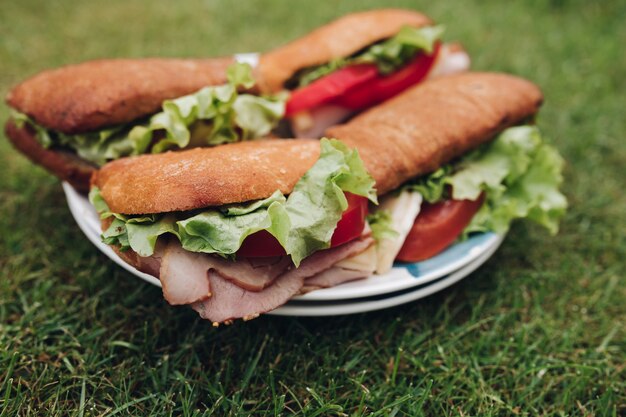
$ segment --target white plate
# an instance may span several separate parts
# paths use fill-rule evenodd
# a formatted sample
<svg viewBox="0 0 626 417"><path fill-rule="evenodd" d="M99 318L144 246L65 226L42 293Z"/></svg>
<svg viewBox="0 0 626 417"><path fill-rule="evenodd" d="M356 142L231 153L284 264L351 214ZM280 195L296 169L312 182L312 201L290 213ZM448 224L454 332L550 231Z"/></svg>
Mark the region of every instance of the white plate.
<svg viewBox="0 0 626 417"><path fill-rule="evenodd" d="M454 284L470 274L490 258L500 245L501 241L496 245L492 247L478 258L460 269L444 277L417 288L389 294L385 296L360 299L349 301L324 303L304 302L291 302L266 314L286 316L323 316L346 315L378 310L393 307L423 298L442 290Z"/></svg>
<svg viewBox="0 0 626 417"><path fill-rule="evenodd" d="M450 279L453 272L461 272L462 268L475 264L479 261L484 262L500 245L505 236L489 233L475 235L466 241L455 244L440 254L428 260L422 262L406 264L397 263L388 274L371 276L365 279L343 284L335 287L318 290L294 298L295 303L329 301L348 301L352 302L356 299L396 293L417 287L421 287L428 283L450 275L445 282L457 282ZM101 230L99 217L85 196L77 192L68 183L63 183L63 187L71 213L81 229L93 244L116 263L136 276L156 286L162 286L157 278L139 271L119 258L115 252L107 245L101 242L100 237ZM375 304L366 305L381 305L383 300L377 300ZM408 294L399 296L401 301L407 298Z"/></svg>

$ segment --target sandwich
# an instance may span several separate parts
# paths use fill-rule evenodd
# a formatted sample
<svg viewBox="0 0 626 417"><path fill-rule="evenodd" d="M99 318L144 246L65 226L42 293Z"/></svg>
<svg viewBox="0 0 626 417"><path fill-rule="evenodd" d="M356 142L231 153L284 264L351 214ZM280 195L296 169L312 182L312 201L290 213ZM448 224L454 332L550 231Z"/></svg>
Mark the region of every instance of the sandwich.
<svg viewBox="0 0 626 417"><path fill-rule="evenodd" d="M378 9L347 15L317 29L302 37L261 55L258 68L260 88L273 92L287 90L289 94L286 105L286 116L290 122L291 130L296 137L319 137L325 129L392 97L428 78L467 70L470 62L467 53L457 44L442 43L443 26L434 24L428 17L415 11L399 9Z"/></svg>
<svg viewBox="0 0 626 417"><path fill-rule="evenodd" d="M347 15L289 44L252 59L253 68L235 64L234 58L196 59L118 59L93 61L42 72L15 87L5 99L14 112L5 127L6 135L18 150L82 192L88 191L90 175L106 162L126 156L208 146L267 136L277 126L287 107L297 136L319 137L325 128L391 96L427 77L463 70L469 65L469 58L458 46L441 44L438 40L443 29L421 14L405 10L384 9ZM343 89L319 102L319 85L323 88L338 79L343 80ZM318 105L302 108L303 99L314 97ZM350 78L356 70L359 80Z"/></svg>
<svg viewBox="0 0 626 417"><path fill-rule="evenodd" d="M109 161L127 156L204 146L212 146L236 141L263 137L269 134L284 113L284 101L274 97L264 97L240 92L249 89L252 93L255 84L251 66L226 58L200 60L156 59L127 59L94 61L43 72L15 87L7 97L7 102L12 108L12 116L5 126L6 135L17 149L80 191L87 192L89 188L89 178L98 167Z"/></svg>
<svg viewBox="0 0 626 417"><path fill-rule="evenodd" d="M265 140L126 158L108 163L93 175L90 199L102 217L103 241L113 247L124 261L160 279L165 299L172 305L189 305L214 324L228 323L237 318L250 319L280 306L298 294L383 272L407 245L413 226L420 223L420 209L427 203L433 206L451 201L471 201L477 208L468 225L459 234L487 230L503 231L516 218L527 217L555 231L567 203L558 190L563 162L554 149L544 143L536 127L529 125L542 102L541 90L528 81L504 74L468 73L427 81L348 122L326 132L337 139Z"/></svg>

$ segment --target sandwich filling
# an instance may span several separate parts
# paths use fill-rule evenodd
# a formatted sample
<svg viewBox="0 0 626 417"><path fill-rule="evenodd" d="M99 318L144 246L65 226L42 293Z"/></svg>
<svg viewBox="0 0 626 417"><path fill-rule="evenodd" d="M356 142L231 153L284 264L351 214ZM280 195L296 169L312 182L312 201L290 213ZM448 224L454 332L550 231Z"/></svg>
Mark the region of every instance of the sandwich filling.
<svg viewBox="0 0 626 417"><path fill-rule="evenodd" d="M544 143L538 129L533 126L517 126L505 130L493 140L430 174L410 181L383 198L379 209L372 208L365 222L357 223L356 230L348 239L335 240L348 213L355 210L363 222L368 211L366 201L376 202L373 180L367 173L357 153L336 140L322 139L320 159L301 179L287 197L278 192L264 200L190 212L131 216L111 213L96 187L89 196L102 218L112 222L103 234L103 240L123 251L131 249L141 256L156 260L156 275L160 276L165 298L172 304L189 304L205 318L217 323L239 318L247 319L280 306L296 294L388 271L395 261L414 261L433 256L458 239L463 239L472 233L488 231L504 233L516 218L529 218L556 234L559 219L563 216L568 202L558 189L562 181L563 161L555 149ZM445 214L449 204L468 206L461 221ZM424 226L424 222L438 217L456 226ZM256 247L246 249L246 243L267 234ZM279 251L269 248L272 241L279 246Z"/></svg>
<svg viewBox="0 0 626 417"><path fill-rule="evenodd" d="M393 260L413 262L424 260L437 254L458 239L463 239L472 233L489 231L504 234L515 219L526 218L546 228L552 235L558 231L558 224L567 207L567 199L558 189L563 180L562 173L564 161L555 149L544 142L538 129L534 126L525 125L506 129L492 141L427 175L406 183L396 192L383 198L379 210L372 219L372 229L391 227L396 234L388 233L378 240L379 254L378 272L385 272L390 269ZM413 209L415 200L419 200L417 210Z"/></svg>
<svg viewBox="0 0 626 417"><path fill-rule="evenodd" d="M441 45L440 39L444 30L442 26L432 26L417 28L407 26L403 28L393 37L375 44L349 57L336 59L326 64L299 70L284 86L292 91L286 106L286 116L290 118L292 130L296 137L318 137L327 127L345 120L356 112L369 108L394 96L425 79L432 73L444 74L466 70L469 66L469 58L465 52L450 45Z"/></svg>
<svg viewBox="0 0 626 417"><path fill-rule="evenodd" d="M104 221L111 223L102 236L104 243L116 246L122 252L131 249L148 262L141 261L150 272L160 278L166 300L171 304L190 304L205 318L217 323L239 318L251 318L280 306L304 289L319 288L371 275L373 268L338 266L340 262L366 251L375 242L364 222L368 200L373 203L377 202L374 182L365 169L356 151L349 150L341 141L322 139L319 159L296 184L292 192L286 197L278 191L266 199L250 203L198 210L191 212L128 216L111 212L96 187L90 193L90 199ZM278 244L282 251L273 255L247 256L241 253L245 239L266 234L264 246ZM353 230L352 236L336 239L340 228ZM342 273L327 277L317 275L333 268ZM351 207L357 207L357 221L350 220Z"/></svg>
<svg viewBox="0 0 626 417"><path fill-rule="evenodd" d="M440 25L417 28L406 26L391 38L372 45L346 58L338 58L323 65L302 69L286 82L286 87L291 89L304 87L333 72L351 65L374 64L378 70L379 74L388 75L396 71L415 58L418 53L433 54L436 45L444 31L444 27Z"/></svg>
<svg viewBox="0 0 626 417"><path fill-rule="evenodd" d="M238 88L251 88L255 83L252 77L251 68L248 64L234 63L228 70L228 84L214 87L206 87L192 94L163 102L162 111L153 115L149 119L130 124L117 126L95 132L70 135L48 129L38 124L25 114L14 111L12 115L18 127L29 126L35 131L37 140L44 148L60 148L71 149L84 159L97 166L101 166L109 161L128 156L207 146L212 146L244 140L250 140L267 136L284 114L285 104L281 97L263 97L238 93Z"/></svg>

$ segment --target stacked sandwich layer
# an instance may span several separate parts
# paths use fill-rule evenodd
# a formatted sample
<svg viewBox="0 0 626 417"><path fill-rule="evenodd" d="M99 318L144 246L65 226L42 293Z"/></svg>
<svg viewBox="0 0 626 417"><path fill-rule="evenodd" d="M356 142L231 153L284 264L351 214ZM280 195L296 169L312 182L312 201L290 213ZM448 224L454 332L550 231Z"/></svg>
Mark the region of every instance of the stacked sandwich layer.
<svg viewBox="0 0 626 417"><path fill-rule="evenodd" d="M466 70L469 65L467 54L457 45L441 43L442 30L422 14L407 10L383 9L346 16L286 45L262 54L254 69L247 64L237 64L233 58L195 59L121 59L93 61L43 72L16 86L5 99L15 112L6 127L6 134L18 150L82 192L88 192L90 175L106 162L128 156L216 145L276 135L271 132L285 115L286 136L319 137L326 128L379 103L430 77Z"/></svg>
<svg viewBox="0 0 626 417"><path fill-rule="evenodd" d="M31 79L14 90L8 101L20 111L7 126L7 132L18 148L84 191L86 174L91 177L90 199L101 215L104 242L112 246L126 262L160 279L167 302L192 306L202 317L215 323L251 318L281 306L295 295L388 271L395 259L413 261L428 258L467 234L488 230L504 232L516 218L530 218L554 232L567 203L558 190L562 160L555 151L544 143L537 128L529 124L544 99L538 87L525 80L505 74L471 73L428 79L428 75L448 72L441 63L445 48L438 39L442 31L419 13L384 9L345 17L261 58L258 69L237 65L224 68L225 59L210 63L214 76L207 83L220 83L219 72L230 84L203 88L187 96L162 103L162 111L141 122L94 132L106 123L81 110L61 124L38 114L25 98L30 86L47 89L45 81L65 76L63 70ZM116 123L128 123L156 109L156 102L192 86L155 94L138 81L138 105L126 120L117 106L111 114ZM284 116L296 133L324 131L328 139L262 139ZM250 95L259 92L271 93L285 89L289 91L281 97ZM64 70L81 72L92 63ZM303 45L312 45L311 53L302 56ZM353 117L345 124L329 127L345 117Z"/></svg>

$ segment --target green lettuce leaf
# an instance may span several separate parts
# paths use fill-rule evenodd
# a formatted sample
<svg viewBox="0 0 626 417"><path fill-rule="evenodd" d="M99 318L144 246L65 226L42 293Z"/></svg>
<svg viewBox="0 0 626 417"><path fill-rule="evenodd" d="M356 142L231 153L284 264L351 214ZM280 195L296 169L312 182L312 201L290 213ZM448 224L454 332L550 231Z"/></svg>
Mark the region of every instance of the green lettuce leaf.
<svg viewBox="0 0 626 417"><path fill-rule="evenodd" d="M381 209L367 215L367 221L371 228L372 232L372 237L378 242L384 239L392 239L400 234L394 229L391 214L388 210Z"/></svg>
<svg viewBox="0 0 626 417"><path fill-rule="evenodd" d="M62 133L49 130L39 125L27 115L13 110L11 116L19 128L27 124L35 130L37 140L43 147L47 149L53 146L59 146L71 148L82 158L100 166L109 160L116 159L125 156L144 153L150 142L138 141L134 138L128 136L128 130L123 127L116 127L83 134L67 135Z"/></svg>
<svg viewBox="0 0 626 417"><path fill-rule="evenodd" d="M99 214L101 219L105 219L111 217L115 217L107 230L103 232L102 237L103 242L112 245L118 245L123 252L131 248L141 256L149 256L153 253L158 236L167 233L177 234L177 230L175 226L175 216L171 214L163 215L150 214L146 215L133 217L111 212L105 201L101 195L99 188L94 187L90 190L88 198L90 202Z"/></svg>
<svg viewBox="0 0 626 417"><path fill-rule="evenodd" d="M563 216L567 207L567 199L558 189L563 180L562 173L564 161L555 149L543 142L539 130L533 126L520 126L507 129L493 141L468 154L454 164L445 167L407 187L421 192L427 201L434 202L444 197L448 186L452 189L451 197L459 200L463 199L476 200L483 191L486 197L486 201L463 233L486 231L494 231L500 233L507 231L512 221L521 218L527 218L545 227L553 234L557 232L559 219Z"/></svg>
<svg viewBox="0 0 626 417"><path fill-rule="evenodd" d="M254 82L249 64L237 63L229 67L227 75L229 83L221 86L206 87L192 94L163 102L162 111L153 115L148 121L119 126L85 134L68 135L48 130L38 125L26 115L14 111L13 118L20 124L29 123L36 131L38 140L44 147L61 146L73 149L83 158L99 166L110 160L118 159L122 157L147 153L160 153L168 150L204 146L213 146L226 143L259 138L267 135L283 116L285 107L285 97L261 97L237 93L237 87L251 88Z"/></svg>
<svg viewBox="0 0 626 417"><path fill-rule="evenodd" d="M75 150L80 157L93 163L100 166L111 160L118 159L125 156L144 153L149 145L149 140L141 140L144 138L134 138L128 135L127 129L120 127L107 129L92 133L71 135L66 135L59 132L49 134L53 137L55 137L54 144L60 146L68 147Z"/></svg>
<svg viewBox="0 0 626 417"><path fill-rule="evenodd" d="M210 146L263 137L268 134L283 116L285 107L284 98L267 98L237 93L237 87L241 85L249 89L254 83L251 73L251 67L247 64L235 64L228 69L229 84L215 87L206 87L195 93L172 100L164 101L163 111L152 116L148 124L133 128L129 135L141 141L151 141L156 132L164 132L166 136L152 145L152 153L159 153L171 149L204 146Z"/></svg>
<svg viewBox="0 0 626 417"><path fill-rule="evenodd" d="M381 74L388 74L393 72L404 65L414 57L418 51L422 50L429 54L433 51L435 42L439 39L445 30L444 26L435 26L416 28L405 26L396 35L391 38L373 45L363 52L349 58L341 58L333 60L326 64L308 69L299 75L299 87L307 86L314 81L337 70L352 64L372 63L376 64Z"/></svg>
<svg viewBox="0 0 626 417"><path fill-rule="evenodd" d="M103 239L106 243L119 245L123 248L131 248L142 256L150 256L153 252L158 236L168 232L177 237L186 250L197 252L212 253L232 257L241 246L246 237L261 230L266 230L276 238L296 265L315 251L329 247L334 230L348 204L344 193L348 192L366 197L376 203L374 182L365 169L357 151L348 149L342 142L332 139L322 139L320 157L298 182L287 198L278 191L266 199L245 204L227 206L192 214L184 213L131 217L111 213L96 187L92 190L89 198L101 215L115 216L113 223L103 234Z"/></svg>
<svg viewBox="0 0 626 417"><path fill-rule="evenodd" d="M105 219L113 215L108 206L108 205L102 196L98 187L92 187L88 195L88 198L90 202L94 207L96 211L100 216L101 219Z"/></svg>
<svg viewBox="0 0 626 417"><path fill-rule="evenodd" d="M233 105L235 123L241 130L240 137L245 140L259 138L265 136L274 128L279 120L283 117L285 110L285 101L282 99L271 99L250 95L240 95L235 101Z"/></svg>
<svg viewBox="0 0 626 417"><path fill-rule="evenodd" d="M398 34L386 41L373 45L369 50L355 58L355 63L375 63L382 74L389 74L405 64L414 57L418 51L423 51L430 55L433 51L435 42L440 38L444 31L444 27L440 25L420 28L403 27Z"/></svg>
<svg viewBox="0 0 626 417"><path fill-rule="evenodd" d="M176 219L174 215L170 214L165 216L157 218L153 216L136 217L130 218L126 221L126 230L128 238L128 246L130 247L141 256L149 256L154 253L154 249L156 244L157 238L163 234L168 233L177 235L177 229L175 225Z"/></svg>
<svg viewBox="0 0 626 417"><path fill-rule="evenodd" d="M240 85L247 89L252 88L256 82L252 74L252 68L250 64L246 63L236 63L227 67L227 77L229 84L235 86Z"/></svg>
<svg viewBox="0 0 626 417"><path fill-rule="evenodd" d="M118 245L122 251L128 250L130 247L126 225L125 221L115 218L107 230L105 230L101 236L103 242L110 245Z"/></svg>
<svg viewBox="0 0 626 417"><path fill-rule="evenodd" d="M277 190L273 195L265 199L251 203L233 206L215 210L208 210L186 219L177 222L182 246L187 250L195 252L214 253L222 255L233 255L241 246L246 237L261 230L266 230L273 235L279 234L283 222L288 222L287 218L276 214L277 207L283 207L287 199Z"/></svg>
<svg viewBox="0 0 626 417"><path fill-rule="evenodd" d="M43 147L47 149L53 145L53 139L47 130L34 122L34 121L25 114L17 111L13 109L10 110L11 117L18 128L23 128L25 124L31 126L35 131L37 140Z"/></svg>
<svg viewBox="0 0 626 417"><path fill-rule="evenodd" d="M447 197L446 188L449 176L453 169L451 165L445 165L429 175L421 177L410 183L406 187L421 194L425 201L432 203L439 201Z"/></svg>
<svg viewBox="0 0 626 417"><path fill-rule="evenodd" d="M321 143L321 154L319 159L316 163L298 182L286 202L285 207L291 226L287 236L275 237L281 242L296 265L307 256L318 250L328 248L335 228L348 204L344 194L346 192L366 197L377 204L374 180L368 174L356 150L351 150L344 144L337 140L323 139Z"/></svg>
<svg viewBox="0 0 626 417"><path fill-rule="evenodd" d="M303 87L308 85L320 78L325 76L349 65L352 61L346 58L337 58L325 64L308 69L304 70L301 74L297 74L298 78L297 85L299 87Z"/></svg>

